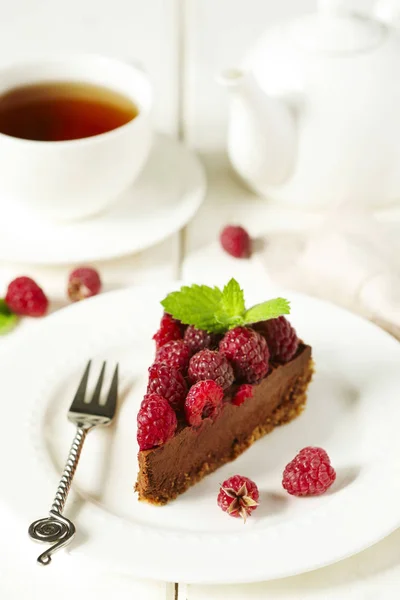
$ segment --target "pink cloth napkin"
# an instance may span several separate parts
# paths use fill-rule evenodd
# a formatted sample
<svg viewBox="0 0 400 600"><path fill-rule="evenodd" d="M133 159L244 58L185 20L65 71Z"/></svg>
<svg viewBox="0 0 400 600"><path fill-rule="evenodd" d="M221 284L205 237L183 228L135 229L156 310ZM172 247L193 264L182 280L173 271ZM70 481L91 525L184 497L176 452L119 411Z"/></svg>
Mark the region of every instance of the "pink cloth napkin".
<svg viewBox="0 0 400 600"><path fill-rule="evenodd" d="M356 207L342 205L330 211L320 226L307 232L281 233L272 236L267 239L263 253L263 259L271 278L281 285L335 302L374 321L400 340L400 225L376 219L373 214Z"/></svg>

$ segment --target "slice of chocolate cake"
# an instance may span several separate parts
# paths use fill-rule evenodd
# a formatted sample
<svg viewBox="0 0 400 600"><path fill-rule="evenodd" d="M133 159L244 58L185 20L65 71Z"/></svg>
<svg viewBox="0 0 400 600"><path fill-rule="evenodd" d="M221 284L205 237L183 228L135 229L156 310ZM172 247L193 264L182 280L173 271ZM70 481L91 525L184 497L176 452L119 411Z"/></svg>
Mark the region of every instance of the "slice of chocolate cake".
<svg viewBox="0 0 400 600"><path fill-rule="evenodd" d="M223 290L201 286L185 287L162 301L167 312L154 339L163 343L150 370L148 392L143 401L138 415L139 471L136 488L140 499L156 504L164 504L173 499L222 465L234 459L262 436L299 415L305 404L307 387L312 377L311 348L298 340L296 333L282 313L289 313L288 303L281 299L269 301L245 311L244 300L235 304L235 315L229 313L229 299L234 293L242 299L243 295L236 281L232 280ZM204 288L209 297L215 294L213 310L217 318L213 321L210 305L204 321L199 317L201 298L191 316L184 306L187 296ZM237 326L230 328L224 322L230 320Z"/></svg>

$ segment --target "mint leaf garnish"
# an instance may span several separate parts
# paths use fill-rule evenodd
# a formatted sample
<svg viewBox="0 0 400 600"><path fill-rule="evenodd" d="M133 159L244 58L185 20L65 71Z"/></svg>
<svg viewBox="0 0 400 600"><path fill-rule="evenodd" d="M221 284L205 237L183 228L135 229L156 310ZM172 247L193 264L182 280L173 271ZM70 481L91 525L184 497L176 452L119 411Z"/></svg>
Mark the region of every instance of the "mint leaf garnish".
<svg viewBox="0 0 400 600"><path fill-rule="evenodd" d="M245 304L243 291L237 281L232 278L225 286L222 292L222 296L219 309L215 315L216 320L223 326L225 330L235 327L235 326L243 324L243 316L245 312Z"/></svg>
<svg viewBox="0 0 400 600"><path fill-rule="evenodd" d="M170 293L161 303L167 313L171 314L174 318L179 319L182 323L193 325L198 328L208 331L217 331L212 327L216 327L215 315L219 308L222 296L221 290L216 287L212 288L207 285L195 285L189 286L183 286L179 291Z"/></svg>
<svg viewBox="0 0 400 600"><path fill-rule="evenodd" d="M244 323L246 325L278 317L290 313L290 305L289 301L283 298L277 298L255 305L244 313Z"/></svg>
<svg viewBox="0 0 400 600"><path fill-rule="evenodd" d="M222 293L221 305L225 311L233 316L238 315L242 315L245 311L245 306L244 293L239 284L233 277L225 286Z"/></svg>
<svg viewBox="0 0 400 600"><path fill-rule="evenodd" d="M222 291L217 287L212 288L205 285L184 286L178 291L170 293L161 303L166 312L183 323L211 333L221 333L240 325L250 325L254 323L290 313L289 301L279 297L257 305L246 311L243 291L237 281L232 278L225 286Z"/></svg>
<svg viewBox="0 0 400 600"><path fill-rule="evenodd" d="M4 300L0 298L0 336L7 333L14 328L17 323L18 318L9 308Z"/></svg>

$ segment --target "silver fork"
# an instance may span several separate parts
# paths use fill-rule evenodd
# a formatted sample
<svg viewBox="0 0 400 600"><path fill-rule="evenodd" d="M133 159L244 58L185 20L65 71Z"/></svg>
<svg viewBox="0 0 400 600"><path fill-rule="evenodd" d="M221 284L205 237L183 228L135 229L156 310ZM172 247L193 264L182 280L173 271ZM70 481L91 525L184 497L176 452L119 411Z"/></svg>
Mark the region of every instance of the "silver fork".
<svg viewBox="0 0 400 600"><path fill-rule="evenodd" d="M30 537L36 541L54 544L37 558L38 562L43 565L51 564L51 554L70 543L76 531L74 524L62 514L72 482L78 463L84 442L88 432L98 425L108 425L112 420L116 410L118 391L118 363L115 369L105 404L100 405L100 398L106 365L104 361L92 398L86 403L85 398L91 364L89 361L69 410L68 419L76 425L77 429L61 479L48 517L37 520L30 525L28 533Z"/></svg>

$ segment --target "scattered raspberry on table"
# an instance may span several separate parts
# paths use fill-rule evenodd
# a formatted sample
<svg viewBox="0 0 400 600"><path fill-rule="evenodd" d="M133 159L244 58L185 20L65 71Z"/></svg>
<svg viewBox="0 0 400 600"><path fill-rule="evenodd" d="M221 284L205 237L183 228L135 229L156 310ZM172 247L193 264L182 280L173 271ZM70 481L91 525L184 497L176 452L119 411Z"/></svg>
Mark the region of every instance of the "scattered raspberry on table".
<svg viewBox="0 0 400 600"><path fill-rule="evenodd" d="M234 475L222 483L217 499L218 504L222 510L226 512L233 517L242 517L244 521L258 507L259 493L256 483L249 478L239 475Z"/></svg>
<svg viewBox="0 0 400 600"><path fill-rule="evenodd" d="M304 447L285 468L283 474L282 484L288 493L295 496L313 496L323 494L332 485L336 478L336 473L334 469L331 465L330 459L326 451L318 447Z"/></svg>
<svg viewBox="0 0 400 600"><path fill-rule="evenodd" d="M243 227L239 226L227 225L222 231L220 235L220 242L223 248L227 253L236 258L249 258L251 253L251 240L249 235Z"/></svg>
<svg viewBox="0 0 400 600"><path fill-rule="evenodd" d="M17 278L10 283L7 290L5 301L11 311L19 315L35 317L40 317L45 315L48 309L49 302L45 294L35 281L28 277L23 276Z"/></svg>
<svg viewBox="0 0 400 600"><path fill-rule="evenodd" d="M101 291L102 283L98 272L94 268L88 267L80 267L75 269L70 273L68 281L68 295L71 301L75 302L81 300L97 295Z"/></svg>

